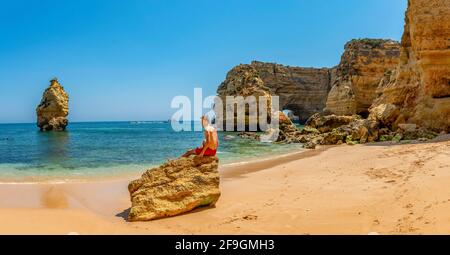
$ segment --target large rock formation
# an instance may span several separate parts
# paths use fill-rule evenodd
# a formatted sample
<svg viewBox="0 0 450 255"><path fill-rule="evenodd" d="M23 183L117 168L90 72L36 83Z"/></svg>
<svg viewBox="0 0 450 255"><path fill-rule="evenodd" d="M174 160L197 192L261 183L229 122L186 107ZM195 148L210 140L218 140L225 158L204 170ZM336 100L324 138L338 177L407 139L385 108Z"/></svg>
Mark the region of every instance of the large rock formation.
<svg viewBox="0 0 450 255"><path fill-rule="evenodd" d="M247 96L251 95L260 96L267 96L274 95L279 96L280 110L288 109L293 111L296 116L298 116L301 122L306 121L312 114L322 111L325 105L327 94L331 87L333 69L322 68L320 69L312 68L290 67L272 63L254 62L250 64L244 64L234 67L227 75L226 79L219 87L217 91L219 97L224 98L227 96Z"/></svg>
<svg viewBox="0 0 450 255"><path fill-rule="evenodd" d="M425 128L421 128L413 124L400 124L397 130L393 131L381 126L379 121L371 119L365 119L358 115L349 116L323 115L318 113L312 116L307 122L301 133L297 138L300 142L305 143L307 148L315 148L316 144L325 145L330 145L346 143L352 145L359 143L365 143L379 141L387 141L400 142L400 140L412 140L427 141L436 137L438 134ZM384 110L389 111L389 109Z"/></svg>
<svg viewBox="0 0 450 255"><path fill-rule="evenodd" d="M406 23L401 45L391 40L368 39L354 40L346 44L345 51L337 68L327 69L312 69L282 66L277 64L254 62L250 65L242 65L237 68L246 67L258 81L259 88L273 95L280 96L280 108L293 110L303 121L313 114L321 111L325 97L327 97L326 108L322 111L326 115L331 115L328 119L321 115L313 116L308 125L302 132L298 139L284 139L290 141L311 142L325 144L336 142L361 142L387 140L394 135L397 141L400 137L426 139L435 136L437 132L450 130L450 0L409 0L405 19ZM225 96L230 85L226 80L219 88L218 93ZM408 124L415 124L414 129L403 130L402 128L413 126ZM333 85L328 95L329 85ZM348 119L341 116L350 116Z"/></svg>
<svg viewBox="0 0 450 255"><path fill-rule="evenodd" d="M279 64L259 62L255 61L250 64L255 69L262 80L265 86L269 88L271 94L276 95L280 97L280 110L292 110L295 115L299 117L300 122L304 122L313 114L321 111L325 106L327 95L330 90L333 78L333 69L325 68L310 68L283 66Z"/></svg>
<svg viewBox="0 0 450 255"><path fill-rule="evenodd" d="M37 125L41 131L61 131L65 130L68 123L67 117L69 113L69 109L68 104L69 98L63 87L58 83L57 78L50 81L50 86L46 89L44 93L41 101L36 110L37 116Z"/></svg>
<svg viewBox="0 0 450 255"><path fill-rule="evenodd" d="M362 39L360 40L352 40L345 45L345 50L340 63L337 68L335 81L328 96L324 112L328 114L347 115L359 114L367 117L369 107L372 105L373 101L377 96L377 89L380 82L383 77L399 64L400 46L398 42L390 40L372 39Z"/></svg>
<svg viewBox="0 0 450 255"><path fill-rule="evenodd" d="M370 118L379 120L379 116L383 116L382 122L393 130L401 123L414 123L426 128L430 128L436 131L450 131L450 27L450 0L409 0L405 21L405 30L402 38L400 64L391 77L381 84L382 95L375 102L371 110Z"/></svg>
<svg viewBox="0 0 450 255"><path fill-rule="evenodd" d="M278 135L277 142L289 143L298 142L297 139L297 135L301 133L300 132L290 118L287 117L284 113L280 111L278 114L279 114L279 131Z"/></svg>
<svg viewBox="0 0 450 255"><path fill-rule="evenodd" d="M321 133L324 133L332 131L332 130L341 126L349 124L359 117L355 116L344 116L328 115L324 116L319 113L315 114L309 118L305 124L305 126L310 127L316 129Z"/></svg>
<svg viewBox="0 0 450 255"><path fill-rule="evenodd" d="M226 79L219 87L217 92L219 97L222 101L222 109L217 105L215 106L222 110L223 115L216 110L217 118L222 119L224 122L223 128L226 129L226 122L230 123L234 123L233 130L244 131L244 130L238 130L237 105L235 105L234 111L227 112L227 103L232 104L227 99L228 96L236 97L240 96L246 99L251 96L255 97L256 101L247 101L249 105L245 106L245 113L244 126L245 130L256 131L256 130L249 130L249 126L254 125L257 130L262 129L258 126L259 110L259 100L262 98L267 101L265 109L268 118L270 118L271 112L271 105L272 99L269 88L265 86L256 69L249 65L240 65L235 67L227 74ZM225 130L229 131L229 127Z"/></svg>
<svg viewBox="0 0 450 255"><path fill-rule="evenodd" d="M140 179L131 182L128 187L130 194L132 204L128 219L131 221L145 221L178 215L192 210L198 207L214 205L220 196L219 184L220 180L218 170L218 163L219 161L217 157L200 157L195 156L188 158L181 158L169 161L159 167L148 170L144 173Z"/></svg>
<svg viewBox="0 0 450 255"><path fill-rule="evenodd" d="M346 115L360 114L367 115L369 109L377 95L377 89L381 80L396 67L399 61L400 49L399 43L391 40L371 39L363 39L361 40L353 40L346 44L344 53L341 59L341 63L335 68L308 68L284 66L279 64L254 61L250 64L246 64L235 67L227 74L227 78L219 87L217 92L220 98L227 96L242 96L267 94L279 96L280 110L291 110L299 119L302 124L314 114L320 112L326 107L325 112L329 114Z"/></svg>
<svg viewBox="0 0 450 255"><path fill-rule="evenodd" d="M323 145L333 145L346 143L352 145L359 143L375 142L379 140L380 136L389 133L384 130L380 130L378 121L369 120L361 118L359 115L347 116L314 114L308 121L299 139L304 143L306 148L314 149L318 144Z"/></svg>
<svg viewBox="0 0 450 255"><path fill-rule="evenodd" d="M369 110L370 114L367 120L355 115L348 117L332 115L324 116L317 114L307 121L307 126L302 132L302 140L312 147L316 144L337 144L345 142L349 144L362 143L376 141L391 141L396 142L413 140L426 141L439 135L434 131L450 131L450 8L450 0L409 0L404 34L402 38L399 65L393 70L382 75L377 91L380 95L373 103ZM353 93L349 100L340 99L348 103L346 109L337 108L337 103L330 108L341 114L359 113L358 105L364 105L364 103L358 103L357 93ZM337 84L341 83L342 71L342 62L338 72ZM340 91L356 91L353 83ZM334 87L330 93L329 98L338 97ZM354 106L356 111L345 111ZM365 62L362 68L370 66Z"/></svg>

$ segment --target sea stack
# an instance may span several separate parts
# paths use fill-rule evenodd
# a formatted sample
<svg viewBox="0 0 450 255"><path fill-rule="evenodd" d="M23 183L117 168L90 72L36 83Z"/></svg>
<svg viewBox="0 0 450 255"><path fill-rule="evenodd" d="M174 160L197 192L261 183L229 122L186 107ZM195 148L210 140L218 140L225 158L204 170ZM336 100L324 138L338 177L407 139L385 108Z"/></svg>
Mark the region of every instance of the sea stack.
<svg viewBox="0 0 450 255"><path fill-rule="evenodd" d="M69 98L63 87L59 84L57 79L55 78L50 81L50 86L44 91L42 99L40 103L36 108L37 118L37 125L41 131L64 131L68 125L68 121L67 117L69 113L69 108L68 106Z"/></svg>

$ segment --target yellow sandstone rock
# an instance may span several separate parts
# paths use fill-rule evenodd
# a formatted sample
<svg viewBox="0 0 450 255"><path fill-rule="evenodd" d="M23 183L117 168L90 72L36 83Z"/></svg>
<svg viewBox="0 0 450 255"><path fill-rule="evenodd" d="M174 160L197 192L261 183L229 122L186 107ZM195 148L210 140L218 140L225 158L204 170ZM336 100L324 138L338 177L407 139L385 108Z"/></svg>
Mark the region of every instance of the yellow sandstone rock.
<svg viewBox="0 0 450 255"><path fill-rule="evenodd" d="M372 118L379 114L379 105L394 105L399 108L399 112L394 120L387 124L394 129L400 124L407 123L413 123L425 128L429 128L438 131L450 131L450 22L450 0L409 0L405 21L405 29L402 37L400 63L389 82L383 86L382 95L375 102L371 110Z"/></svg>
<svg viewBox="0 0 450 255"><path fill-rule="evenodd" d="M52 79L49 87L45 91L43 95L42 99L36 110L37 116L37 125L41 131L61 131L65 130L68 123L67 117L69 113L69 105L68 107L69 98L63 87L58 83L57 79Z"/></svg>
<svg viewBox="0 0 450 255"><path fill-rule="evenodd" d="M348 42L345 46L345 50L340 63L337 68L335 81L328 95L326 106L324 110L326 114L345 115L350 115L359 114L363 116L367 116L369 107L371 106L374 100L378 96L377 91L379 83L390 70L395 69L399 62L400 46L398 42L390 40L374 39L361 39Z"/></svg>
<svg viewBox="0 0 450 255"><path fill-rule="evenodd" d="M132 204L128 219L131 221L145 221L178 215L203 206L211 206L215 204L220 196L219 184L220 180L218 169L219 158L215 157L203 157L193 156L188 158L181 158L169 161L158 167L146 171L140 179L131 182L128 187L130 194Z"/></svg>

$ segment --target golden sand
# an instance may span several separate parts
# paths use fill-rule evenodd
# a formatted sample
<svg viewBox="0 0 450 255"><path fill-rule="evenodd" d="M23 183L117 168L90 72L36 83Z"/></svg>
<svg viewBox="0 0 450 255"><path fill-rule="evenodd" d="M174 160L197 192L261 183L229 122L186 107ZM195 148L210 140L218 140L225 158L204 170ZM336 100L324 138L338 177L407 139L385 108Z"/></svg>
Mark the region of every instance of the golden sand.
<svg viewBox="0 0 450 255"><path fill-rule="evenodd" d="M318 150L291 154L287 156L245 164L221 167L221 197L215 208L204 208L180 216L148 222L125 222L127 211L130 205L127 189L128 180L81 183L51 184L0 184L0 233L5 234L134 234L364 234L375 232L382 234L450 234L450 141L432 143L397 145L374 144L370 145L323 147Z"/></svg>

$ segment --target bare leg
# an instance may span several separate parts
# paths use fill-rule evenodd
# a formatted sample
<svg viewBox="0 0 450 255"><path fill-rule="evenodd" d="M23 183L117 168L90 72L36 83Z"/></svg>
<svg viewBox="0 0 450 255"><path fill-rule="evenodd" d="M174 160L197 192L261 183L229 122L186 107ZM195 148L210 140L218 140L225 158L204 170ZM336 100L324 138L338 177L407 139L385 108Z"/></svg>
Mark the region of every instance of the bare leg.
<svg viewBox="0 0 450 255"><path fill-rule="evenodd" d="M191 149L193 150L188 150L184 155L183 153L182 157L189 157L191 155L195 154L195 149Z"/></svg>

